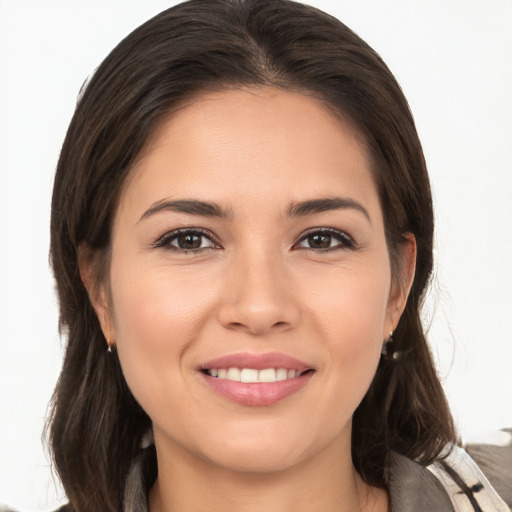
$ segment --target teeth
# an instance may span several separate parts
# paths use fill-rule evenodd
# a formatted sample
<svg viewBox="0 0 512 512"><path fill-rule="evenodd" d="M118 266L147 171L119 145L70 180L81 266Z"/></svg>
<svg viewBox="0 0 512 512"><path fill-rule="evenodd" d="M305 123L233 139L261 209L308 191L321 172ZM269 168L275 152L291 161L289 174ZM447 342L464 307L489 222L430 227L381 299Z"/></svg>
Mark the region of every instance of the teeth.
<svg viewBox="0 0 512 512"><path fill-rule="evenodd" d="M240 381L241 379L241 371L237 368L229 368L227 371L226 379L228 380L235 381Z"/></svg>
<svg viewBox="0 0 512 512"><path fill-rule="evenodd" d="M289 370L285 368L271 368L260 370L249 368L240 369L235 367L227 369L210 369L206 371L210 376L222 379L247 383L270 382L283 381L288 379L292 379L299 376L300 372L293 370Z"/></svg>
<svg viewBox="0 0 512 512"><path fill-rule="evenodd" d="M281 368L279 368L276 373L276 380L279 381L287 380L288 373L287 369Z"/></svg>
<svg viewBox="0 0 512 512"><path fill-rule="evenodd" d="M276 380L276 370L272 368L271 369L267 369L261 370L256 373L259 373L258 378L259 382L275 382Z"/></svg>
<svg viewBox="0 0 512 512"><path fill-rule="evenodd" d="M240 378L238 379L230 379L233 380L237 380L246 383L250 383L259 382L259 374L258 370L253 369L249 369L245 368L247 369L242 369L239 373ZM229 371L228 374L229 376Z"/></svg>

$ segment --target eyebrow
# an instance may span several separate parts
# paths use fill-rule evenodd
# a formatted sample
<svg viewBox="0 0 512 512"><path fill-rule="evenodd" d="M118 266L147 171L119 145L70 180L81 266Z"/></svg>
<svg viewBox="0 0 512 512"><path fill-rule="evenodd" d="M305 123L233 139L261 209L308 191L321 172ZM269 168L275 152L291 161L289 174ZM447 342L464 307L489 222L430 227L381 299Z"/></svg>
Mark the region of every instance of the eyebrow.
<svg viewBox="0 0 512 512"><path fill-rule="evenodd" d="M139 220L140 222L157 213L163 211L172 211L180 213L225 219L230 219L233 217L231 209L225 209L213 202L188 199L178 200L164 200L153 203L149 209L145 211ZM344 197L327 197L292 203L288 208L287 213L288 217L300 217L319 213L332 210L349 209L353 209L362 213L371 224L371 220L368 211L358 202L353 199Z"/></svg>
<svg viewBox="0 0 512 512"><path fill-rule="evenodd" d="M332 210L347 209L352 209L361 212L371 224L371 219L367 210L358 202L353 199L344 197L327 197L325 198L321 198L292 203L288 209L288 216L294 217L310 215Z"/></svg>
<svg viewBox="0 0 512 512"><path fill-rule="evenodd" d="M215 203L196 200L162 200L153 203L149 209L145 211L139 220L140 222L159 212L168 210L176 212L202 216L219 218L224 219L228 219L232 217L230 210L223 209Z"/></svg>

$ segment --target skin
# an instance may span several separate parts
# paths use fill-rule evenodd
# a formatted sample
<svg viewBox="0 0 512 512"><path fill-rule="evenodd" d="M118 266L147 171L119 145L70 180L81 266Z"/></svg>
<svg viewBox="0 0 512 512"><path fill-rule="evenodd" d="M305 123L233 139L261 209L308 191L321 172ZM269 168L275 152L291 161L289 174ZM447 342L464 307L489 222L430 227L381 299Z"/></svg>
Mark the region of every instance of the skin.
<svg viewBox="0 0 512 512"><path fill-rule="evenodd" d="M382 344L399 321L413 277L415 247L412 235L401 250L402 285L393 284L378 195L363 147L349 128L331 115L322 104L307 96L271 89L229 91L201 96L165 120L151 137L122 193L114 221L109 286L93 293L91 260L82 262L82 274L107 339L115 341L123 371L131 391L153 421L160 475L150 494L150 511L322 511L388 510L387 492L364 485L351 463L352 414L366 393L378 365ZM224 398L210 388L197 368L208 360L236 352L261 353L278 351L306 362L315 371L305 387L277 403L262 407L243 405ZM187 199L215 202L228 214L223 218L155 208L163 201ZM346 198L359 205L296 216L287 214L292 203L334 196ZM177 229L193 228L206 230L197 250L179 250L177 238L161 238ZM309 235L325 227L337 232L324 237L321 249Z"/></svg>

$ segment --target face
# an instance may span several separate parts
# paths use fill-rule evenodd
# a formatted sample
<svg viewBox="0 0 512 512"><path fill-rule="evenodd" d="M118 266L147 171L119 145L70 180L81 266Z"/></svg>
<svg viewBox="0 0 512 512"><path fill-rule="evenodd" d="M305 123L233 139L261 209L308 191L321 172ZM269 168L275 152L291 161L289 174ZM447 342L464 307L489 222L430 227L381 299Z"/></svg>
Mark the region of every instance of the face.
<svg viewBox="0 0 512 512"><path fill-rule="evenodd" d="M152 136L124 189L114 222L109 287L94 304L107 339L115 340L124 374L132 393L153 421L158 454L193 457L203 462L243 471L268 471L286 468L320 455L330 446L350 446L351 418L374 377L383 341L395 326L405 302L405 293L392 284L382 213L376 189L363 148L349 130L313 98L271 89L231 91L201 96L167 119Z"/></svg>

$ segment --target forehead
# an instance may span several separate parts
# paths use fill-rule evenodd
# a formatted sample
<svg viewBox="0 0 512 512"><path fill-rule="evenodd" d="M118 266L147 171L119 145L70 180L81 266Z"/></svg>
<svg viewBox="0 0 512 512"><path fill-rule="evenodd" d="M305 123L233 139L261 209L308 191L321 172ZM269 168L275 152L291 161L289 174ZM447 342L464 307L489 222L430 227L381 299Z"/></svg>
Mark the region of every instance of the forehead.
<svg viewBox="0 0 512 512"><path fill-rule="evenodd" d="M156 127L140 153L137 162L143 159L161 143L169 142L170 137L185 136L199 136L208 127L210 131L212 123L217 125L217 135L227 128L244 127L243 135L251 136L283 128L282 133L299 140L304 137L311 139L321 131L327 131L334 136L341 131L355 143L362 152L366 154L366 141L354 124L348 117L326 101L322 101L312 93L304 92L295 92L273 87L248 87L228 89L217 92L207 92L196 94L178 104ZM254 146L262 140L253 138ZM214 134L211 130L208 137Z"/></svg>
<svg viewBox="0 0 512 512"><path fill-rule="evenodd" d="M248 197L254 198L256 194L272 196L279 190L300 201L311 195L327 196L334 185L342 188L336 192L355 195L362 199L376 192L367 155L358 135L348 123L328 109L324 103L308 95L268 88L234 90L200 95L188 101L162 121L149 139L134 167L124 195L136 189L139 198L147 195L147 202L170 196L204 196L208 199L232 201Z"/></svg>

